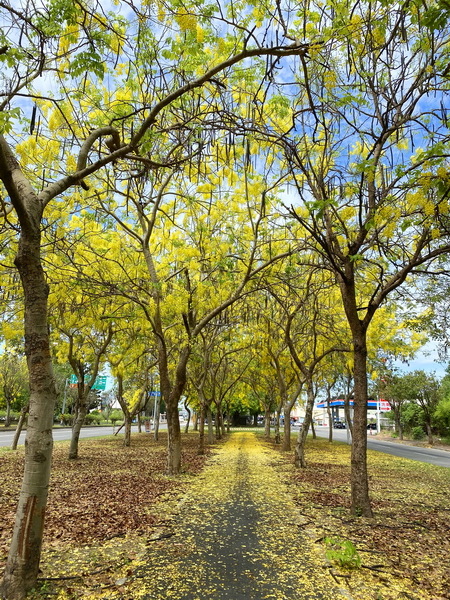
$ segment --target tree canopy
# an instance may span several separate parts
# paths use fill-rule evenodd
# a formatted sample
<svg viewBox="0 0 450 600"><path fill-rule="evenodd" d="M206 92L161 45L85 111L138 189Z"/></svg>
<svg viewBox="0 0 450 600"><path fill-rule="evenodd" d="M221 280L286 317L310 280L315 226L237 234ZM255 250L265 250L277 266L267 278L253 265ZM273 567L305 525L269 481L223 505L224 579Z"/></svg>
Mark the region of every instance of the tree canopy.
<svg viewBox="0 0 450 600"><path fill-rule="evenodd" d="M51 428L57 396L52 361L66 355L79 381L80 424L85 413L81 392L86 372L93 375L107 358L121 383L134 388L118 391L127 420L146 397L148 369L156 367L169 430L168 472L175 475L181 470L181 441L178 408L190 375L200 408L232 406L232 400L249 405L257 399L267 414L289 404L304 382L310 408L317 384L326 380L329 361L353 377L355 405L352 458L352 513L370 516L366 451L368 375L381 353L407 355L412 335L404 332L401 289L424 290L421 280L431 268L439 282L450 246L448 208L450 184L448 169L449 10L445 4L329 1L312 1L299 6L287 3L225 2L76 2L52 0L44 5L36 2L2 2L0 128L2 336L23 345L29 372L30 412L24 480L2 595L21 599L37 578L52 447ZM123 378L123 365L133 363L129 378Z"/></svg>

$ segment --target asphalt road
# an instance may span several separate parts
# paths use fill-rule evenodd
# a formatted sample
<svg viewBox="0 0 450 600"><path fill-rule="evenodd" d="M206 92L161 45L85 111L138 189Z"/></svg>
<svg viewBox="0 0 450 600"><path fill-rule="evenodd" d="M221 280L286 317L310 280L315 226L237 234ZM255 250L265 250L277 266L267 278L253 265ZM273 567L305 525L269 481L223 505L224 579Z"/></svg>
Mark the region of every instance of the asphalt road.
<svg viewBox="0 0 450 600"><path fill-rule="evenodd" d="M117 430L117 426L113 431L113 427L95 427L89 428L82 428L80 435L80 439L85 438L111 435ZM53 429L53 437L54 441L61 441L71 439L71 429L69 428ZM14 435L14 431L0 432L0 446L11 446ZM25 437L25 433L22 433L19 440L19 444L24 444ZM133 426L131 431L137 431L139 427Z"/></svg>
<svg viewBox="0 0 450 600"><path fill-rule="evenodd" d="M408 459L415 460L449 468L450 468L450 452L433 448L425 448L417 446L411 446L394 442L373 439L368 433L368 441L367 445L369 449L378 451ZM347 442L347 431L333 429L333 439L337 441ZM321 427L316 427L316 434L321 437L328 437L329 428Z"/></svg>
<svg viewBox="0 0 450 600"><path fill-rule="evenodd" d="M450 452L433 448L426 448L372 439L368 434L368 448L400 457L428 463L443 467L450 468ZM104 427L98 428L82 428L80 438L87 438L108 435L112 435L117 428L114 431L112 427ZM70 439L71 433L71 428L64 429L54 429L53 434L54 440L58 441ZM0 446L11 446L14 434L14 431L0 432ZM337 441L347 442L347 430L334 430L333 431L333 439ZM328 437L328 428L322 427L316 427L316 434L321 437ZM18 443L24 444L25 435L23 432ZM137 426L133 426L132 431L136 432L138 430ZM161 424L160 427L165 429L165 424Z"/></svg>

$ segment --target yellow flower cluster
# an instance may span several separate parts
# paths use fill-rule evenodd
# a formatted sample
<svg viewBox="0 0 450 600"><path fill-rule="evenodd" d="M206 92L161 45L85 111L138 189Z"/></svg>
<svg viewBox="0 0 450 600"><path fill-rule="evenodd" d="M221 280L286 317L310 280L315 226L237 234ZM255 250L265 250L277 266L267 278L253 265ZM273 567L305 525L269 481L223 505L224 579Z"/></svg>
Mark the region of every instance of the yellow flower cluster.
<svg viewBox="0 0 450 600"><path fill-rule="evenodd" d="M175 19L180 28L182 32L189 31L197 31L197 20L196 16L188 13L184 13L176 15Z"/></svg>

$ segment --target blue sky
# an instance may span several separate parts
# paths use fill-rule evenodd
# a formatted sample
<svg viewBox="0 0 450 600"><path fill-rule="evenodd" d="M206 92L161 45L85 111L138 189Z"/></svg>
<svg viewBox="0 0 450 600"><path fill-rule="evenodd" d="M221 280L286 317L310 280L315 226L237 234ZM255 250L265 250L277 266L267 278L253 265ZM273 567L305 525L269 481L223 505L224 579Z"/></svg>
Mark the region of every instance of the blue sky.
<svg viewBox="0 0 450 600"><path fill-rule="evenodd" d="M441 377L445 375L445 371L447 364L446 362L442 363L439 358L437 350L437 344L434 342L429 342L424 345L421 351L419 351L414 359L404 363L400 361L396 361L395 364L401 371L406 372L417 370L423 370L429 373L435 372L438 377Z"/></svg>

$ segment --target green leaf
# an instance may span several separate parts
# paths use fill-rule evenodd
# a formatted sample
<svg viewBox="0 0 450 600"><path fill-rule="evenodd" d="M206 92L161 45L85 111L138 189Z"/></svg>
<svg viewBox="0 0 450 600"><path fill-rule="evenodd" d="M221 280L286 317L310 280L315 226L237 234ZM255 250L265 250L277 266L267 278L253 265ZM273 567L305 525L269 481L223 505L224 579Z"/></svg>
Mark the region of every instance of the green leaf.
<svg viewBox="0 0 450 600"><path fill-rule="evenodd" d="M69 68L70 74L74 77L76 77L87 72L92 73L102 80L104 76L104 65L99 54L95 52L82 51L74 57Z"/></svg>
<svg viewBox="0 0 450 600"><path fill-rule="evenodd" d="M13 120L20 118L21 113L20 108L17 107L6 112L0 112L0 133L5 134L9 133L12 129L13 124Z"/></svg>
<svg viewBox="0 0 450 600"><path fill-rule="evenodd" d="M444 7L441 4L437 6L433 6L426 10L424 15L422 19L422 22L425 26L434 31L439 29L443 29L447 24L450 14L448 8Z"/></svg>

